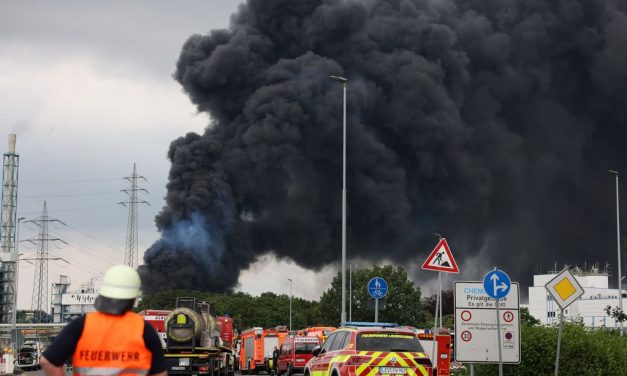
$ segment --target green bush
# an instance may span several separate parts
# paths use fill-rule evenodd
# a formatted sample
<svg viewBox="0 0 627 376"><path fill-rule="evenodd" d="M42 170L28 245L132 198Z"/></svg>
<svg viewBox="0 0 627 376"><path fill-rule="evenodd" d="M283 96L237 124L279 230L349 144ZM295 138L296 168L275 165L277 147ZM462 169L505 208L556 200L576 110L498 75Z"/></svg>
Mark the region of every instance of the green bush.
<svg viewBox="0 0 627 376"><path fill-rule="evenodd" d="M620 337L618 332L606 330L585 328L582 324L565 323L562 338L559 375L567 376L574 375L581 376L596 375L627 376L627 337ZM553 326L535 326L521 325L521 363L517 365L504 365L504 375L519 376L531 376L554 375L555 362L558 328ZM498 365L477 365L475 367L475 375L486 376L498 375Z"/></svg>

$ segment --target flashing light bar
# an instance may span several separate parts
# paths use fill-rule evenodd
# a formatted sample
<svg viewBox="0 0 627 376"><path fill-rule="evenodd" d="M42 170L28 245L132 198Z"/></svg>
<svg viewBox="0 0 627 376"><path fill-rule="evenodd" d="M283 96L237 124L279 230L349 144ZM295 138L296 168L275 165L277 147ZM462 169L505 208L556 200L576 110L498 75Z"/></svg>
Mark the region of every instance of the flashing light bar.
<svg viewBox="0 0 627 376"><path fill-rule="evenodd" d="M395 328L399 327L399 325L395 323L373 322L343 322L339 325L344 326L366 327L378 327L391 328Z"/></svg>

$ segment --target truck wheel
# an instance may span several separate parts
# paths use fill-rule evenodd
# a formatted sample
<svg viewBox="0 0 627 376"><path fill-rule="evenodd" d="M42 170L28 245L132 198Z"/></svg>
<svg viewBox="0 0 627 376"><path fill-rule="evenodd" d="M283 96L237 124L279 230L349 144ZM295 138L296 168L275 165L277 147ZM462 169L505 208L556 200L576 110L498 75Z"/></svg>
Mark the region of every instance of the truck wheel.
<svg viewBox="0 0 627 376"><path fill-rule="evenodd" d="M228 371L230 360L228 355L226 355L224 359L225 360L224 362L219 369L219 375L222 376L228 376Z"/></svg>

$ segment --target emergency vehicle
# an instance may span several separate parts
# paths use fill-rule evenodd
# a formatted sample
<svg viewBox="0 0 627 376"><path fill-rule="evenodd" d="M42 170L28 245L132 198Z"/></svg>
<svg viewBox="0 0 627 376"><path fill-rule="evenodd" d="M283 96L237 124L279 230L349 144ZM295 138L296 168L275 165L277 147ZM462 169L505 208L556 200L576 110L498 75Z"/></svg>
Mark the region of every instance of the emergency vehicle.
<svg viewBox="0 0 627 376"><path fill-rule="evenodd" d="M461 363L455 362L452 356L454 352L453 351L454 335L445 328L440 328L440 334L434 334L430 331L419 330L415 330L423 348L432 360L435 358L430 355L433 350L433 341L435 341L436 361L434 365L435 370L434 375L450 375L450 370L454 368L462 368Z"/></svg>
<svg viewBox="0 0 627 376"><path fill-rule="evenodd" d="M239 370L244 374L256 374L262 371L271 373L273 367L272 362L273 351L275 347L279 348L288 335L287 328L283 326L270 329L264 329L260 327L251 328L240 332Z"/></svg>
<svg viewBox="0 0 627 376"><path fill-rule="evenodd" d="M228 316L215 316L213 312L209 312L209 304L205 302L199 302L194 298L180 298L176 299L176 307L175 311L165 310L146 310L139 312L140 316L158 332L163 348L169 375L201 375L206 374L211 375L230 376L234 375L235 367L234 356L232 347L234 335L233 319Z"/></svg>
<svg viewBox="0 0 627 376"><path fill-rule="evenodd" d="M314 336L318 338L323 343L330 334L337 329L336 327L324 326L316 326L314 327L309 327L305 329L298 331L298 335L310 336Z"/></svg>
<svg viewBox="0 0 627 376"><path fill-rule="evenodd" d="M165 321L171 310L158 310L146 309L148 310L143 310L138 313L142 318L156 330L160 338L163 349L165 347L166 332L165 327Z"/></svg>
<svg viewBox="0 0 627 376"><path fill-rule="evenodd" d="M281 346L277 367L277 374L280 376L284 373L287 373L287 376L291 376L295 373L302 373L306 364L312 356L312 352L314 348L319 346L323 342L315 336L292 336L285 339L285 340Z"/></svg>
<svg viewBox="0 0 627 376"><path fill-rule="evenodd" d="M322 346L314 349L313 356L305 367L304 376L365 376L374 374L420 376L431 376L433 371L431 361L421 345L419 340L413 330L393 324L373 323L348 323L329 336Z"/></svg>

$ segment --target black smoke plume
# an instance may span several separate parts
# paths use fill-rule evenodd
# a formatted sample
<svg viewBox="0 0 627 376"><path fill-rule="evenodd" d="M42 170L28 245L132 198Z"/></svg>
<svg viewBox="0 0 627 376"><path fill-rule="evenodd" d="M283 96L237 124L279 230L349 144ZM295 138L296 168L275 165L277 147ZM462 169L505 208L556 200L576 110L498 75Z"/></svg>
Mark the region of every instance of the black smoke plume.
<svg viewBox="0 0 627 376"><path fill-rule="evenodd" d="M342 75L348 78L348 257L374 261L384 258L405 264L422 262L435 242L434 231L446 235L463 270L472 259L488 268L497 264L518 280L526 281L538 265L615 261L614 179L606 171L611 168L627 172L627 2L615 0L462 0L248 0L232 18L229 29L191 36L183 46L174 75L200 111L209 113L212 120L203 135L191 133L172 142L168 156L172 163L166 205L156 220L163 237L146 252L143 272L148 292L171 286L226 291L235 287L240 271L268 251L314 269L339 261L341 238L342 131L342 87L328 75Z"/></svg>

